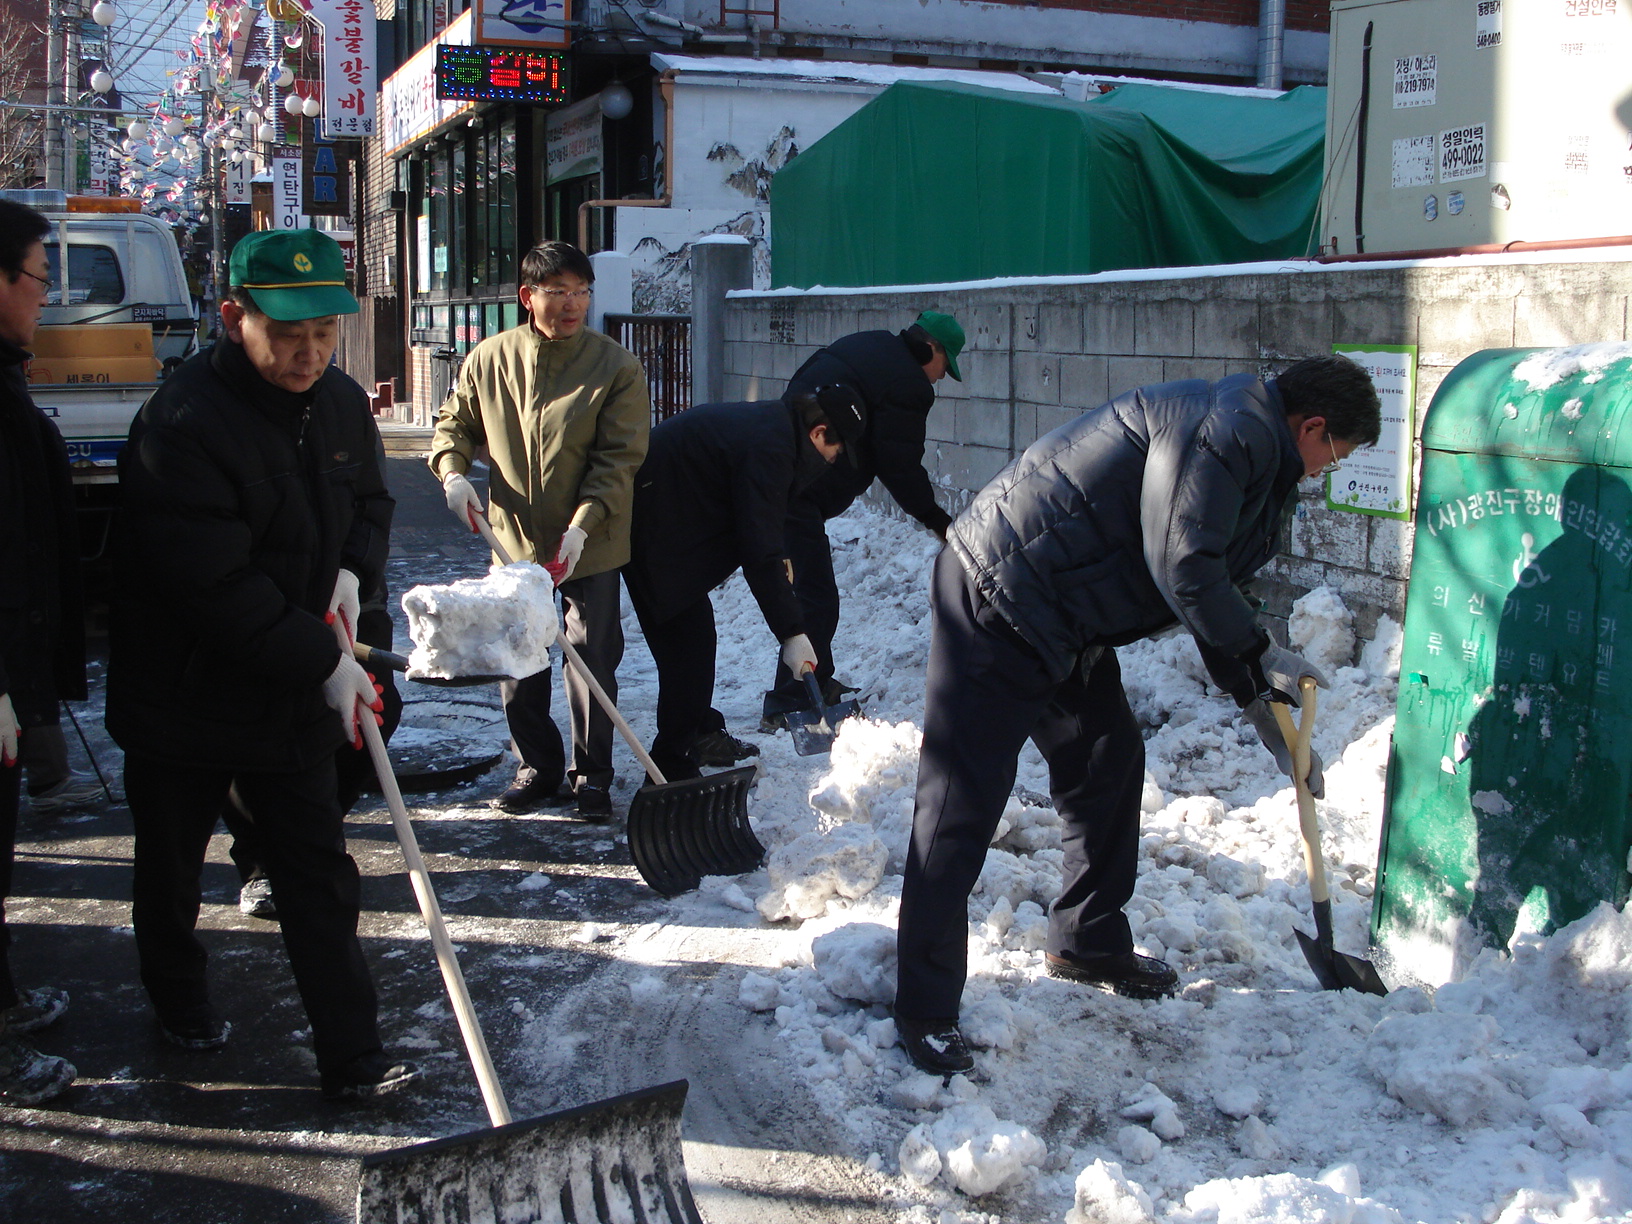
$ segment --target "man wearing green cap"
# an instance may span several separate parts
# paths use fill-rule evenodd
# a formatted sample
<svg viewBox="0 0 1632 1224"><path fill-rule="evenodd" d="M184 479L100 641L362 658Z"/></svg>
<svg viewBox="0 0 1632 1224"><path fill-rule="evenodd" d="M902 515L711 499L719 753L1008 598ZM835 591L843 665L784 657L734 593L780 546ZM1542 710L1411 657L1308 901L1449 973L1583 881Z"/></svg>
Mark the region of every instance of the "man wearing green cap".
<svg viewBox="0 0 1632 1224"><path fill-rule="evenodd" d="M107 728L125 752L124 779L134 827L133 925L140 969L163 1039L189 1050L211 1050L225 1044L232 1027L209 1002L204 949L195 935L203 862L216 821L229 801L253 821L262 863L275 892L282 936L311 1027L322 1091L330 1099L378 1095L417 1077L414 1066L386 1056L377 1031L377 1000L357 935L360 875L346 848L336 782L336 750L358 739L358 720L381 706L374 683L340 643L357 625L359 594L382 585L393 502L384 485L380 439L361 388L332 364L341 313L356 313L337 243L318 231L252 233L233 248L221 340L171 374L138 413L119 461L122 501L115 552L118 575L111 612Z"/></svg>
<svg viewBox="0 0 1632 1224"><path fill-rule="evenodd" d="M831 645L839 621L840 603L824 521L840 514L878 478L900 507L942 539L952 518L937 502L923 460L928 414L935 400L935 385L945 374L962 381L957 359L965 344L964 329L948 314L926 309L900 334L881 330L856 333L839 338L810 357L791 378L783 398L835 383L851 390L865 405L868 423L864 437L850 451L853 462L833 465L819 481L790 502L786 531L786 547L806 629L817 654L817 674L829 702L838 701L846 690L835 681ZM783 714L809 705L804 686L779 658L772 690L765 694L761 731L776 730Z"/></svg>

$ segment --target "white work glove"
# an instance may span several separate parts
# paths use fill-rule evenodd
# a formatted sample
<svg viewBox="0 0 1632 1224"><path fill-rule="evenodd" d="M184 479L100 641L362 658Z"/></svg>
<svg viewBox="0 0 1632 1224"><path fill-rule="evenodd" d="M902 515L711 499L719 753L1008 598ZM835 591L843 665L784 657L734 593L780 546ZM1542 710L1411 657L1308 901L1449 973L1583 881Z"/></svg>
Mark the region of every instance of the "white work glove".
<svg viewBox="0 0 1632 1224"><path fill-rule="evenodd" d="M20 728L9 694L0 694L0 764L7 766L15 765L18 759Z"/></svg>
<svg viewBox="0 0 1632 1224"><path fill-rule="evenodd" d="M1260 739L1273 756L1280 771L1288 777L1292 778L1293 766L1291 752L1273 712L1263 699L1254 699L1240 712L1257 733ZM1311 745L1309 752L1309 771L1305 781L1310 793L1316 798L1324 798L1323 764L1319 755Z"/></svg>
<svg viewBox="0 0 1632 1224"><path fill-rule="evenodd" d="M1299 681L1302 676L1311 676L1319 688L1329 689L1330 685L1323 673L1300 655L1279 646L1271 641L1258 661L1257 666L1267 684L1267 691L1273 700L1278 700L1297 708L1300 704ZM1265 696L1265 690L1260 688L1258 696Z"/></svg>
<svg viewBox="0 0 1632 1224"><path fill-rule="evenodd" d="M337 634L343 629L343 647L348 650L355 641L357 624L360 611L360 583L356 574L342 567L338 572L335 587L330 600L325 620L327 624L337 627Z"/></svg>
<svg viewBox="0 0 1632 1224"><path fill-rule="evenodd" d="M807 635L802 633L793 636L782 642L781 659L796 678L801 678L806 670L814 670L818 664L818 658L811 642Z"/></svg>
<svg viewBox="0 0 1632 1224"><path fill-rule="evenodd" d="M442 478L447 507L464 524L476 532L474 515L482 513L484 509L480 497L467 477L461 473L450 471Z"/></svg>
<svg viewBox="0 0 1632 1224"><path fill-rule="evenodd" d="M550 572L557 585L569 579L581 557L588 533L576 526L569 526L563 534ZM560 577L555 577L555 567L560 567Z"/></svg>
<svg viewBox="0 0 1632 1224"><path fill-rule="evenodd" d="M340 715L347 741L360 750L363 744L358 712L359 703L375 713L376 725L384 723L377 713L383 710L382 690L376 685L371 675L349 654L343 654L331 675L324 681L323 692L326 703Z"/></svg>

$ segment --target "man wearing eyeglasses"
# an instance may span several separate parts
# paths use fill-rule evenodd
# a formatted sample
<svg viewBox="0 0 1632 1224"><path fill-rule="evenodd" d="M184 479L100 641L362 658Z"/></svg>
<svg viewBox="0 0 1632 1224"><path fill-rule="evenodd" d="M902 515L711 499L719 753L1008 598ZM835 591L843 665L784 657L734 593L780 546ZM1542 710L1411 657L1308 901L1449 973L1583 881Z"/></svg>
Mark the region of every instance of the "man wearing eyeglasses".
<svg viewBox="0 0 1632 1224"><path fill-rule="evenodd" d="M1029 737L1049 764L1052 798L1064 824L1061 892L1051 908L1046 960L1050 975L1140 999L1173 994L1179 975L1162 961L1136 953L1123 907L1133 894L1145 758L1141 730L1125 698L1115 648L1179 624L1190 632L1214 684L1231 695L1285 774L1293 764L1267 702L1296 703L1300 676L1324 680L1308 662L1274 643L1239 587L1274 557L1297 485L1379 437L1379 400L1364 369L1335 354L1297 362L1273 379L1243 375L1134 389L1042 437L984 488L950 528L931 583L932 631L914 818L899 915L896 1023L899 1040L918 1067L940 1075L969 1070L974 1062L957 1024L967 958L967 901L1012 788L1019 752ZM1308 787L1323 795L1320 762L1311 754Z"/></svg>
<svg viewBox="0 0 1632 1224"><path fill-rule="evenodd" d="M535 247L522 258L519 299L528 316L522 325L480 342L466 357L453 393L439 411L428 464L443 483L449 509L467 526L483 504L467 477L479 447L488 449L490 524L513 558L549 567L562 597L564 633L609 695L616 699L615 673L623 652L618 571L629 559L633 479L647 452L651 410L644 370L636 356L586 325L595 273L589 258L568 243L553 241ZM500 809L517 814L574 802L580 817L599 824L611 819L612 725L574 669L566 670L572 732L571 769L551 713L552 673L504 682L501 688L518 769L514 782L495 803Z"/></svg>
<svg viewBox="0 0 1632 1224"><path fill-rule="evenodd" d="M24 370L47 296L49 266L43 242L51 227L44 216L14 201L0 199L0 1104L28 1107L53 1098L73 1082L77 1071L65 1058L39 1052L16 1038L54 1023L69 1004L66 992L50 987L18 988L10 972L4 903L10 892L20 794L19 750L31 733L56 722L58 698L85 699L85 652L72 490L66 449L55 426L30 399Z"/></svg>

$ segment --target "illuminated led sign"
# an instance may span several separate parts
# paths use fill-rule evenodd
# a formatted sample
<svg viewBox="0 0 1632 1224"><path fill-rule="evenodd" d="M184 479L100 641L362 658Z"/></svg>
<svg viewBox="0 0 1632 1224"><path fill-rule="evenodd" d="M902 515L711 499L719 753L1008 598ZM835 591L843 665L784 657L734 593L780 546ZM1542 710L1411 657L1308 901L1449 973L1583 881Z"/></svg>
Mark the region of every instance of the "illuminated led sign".
<svg viewBox="0 0 1632 1224"><path fill-rule="evenodd" d="M484 101L557 104L570 99L566 54L518 48L440 44L437 49L435 95L438 100Z"/></svg>

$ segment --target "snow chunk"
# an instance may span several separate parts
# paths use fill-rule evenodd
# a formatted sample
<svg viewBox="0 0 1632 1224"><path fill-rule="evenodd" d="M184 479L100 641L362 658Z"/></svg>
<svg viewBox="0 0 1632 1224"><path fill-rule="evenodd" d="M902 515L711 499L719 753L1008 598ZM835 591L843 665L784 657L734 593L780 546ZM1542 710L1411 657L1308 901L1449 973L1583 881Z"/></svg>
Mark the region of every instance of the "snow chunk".
<svg viewBox="0 0 1632 1224"><path fill-rule="evenodd" d="M922 1185L929 1185L942 1171L957 1189L970 1196L986 1195L1035 1171L1047 1155L1045 1144L1026 1128L1000 1119L985 1105L966 1103L952 1107L932 1123L916 1125L901 1144L900 1159L903 1174Z"/></svg>
<svg viewBox="0 0 1632 1224"><path fill-rule="evenodd" d="M1128 1179L1119 1164L1097 1159L1079 1173L1076 1180L1074 1205L1065 1217L1065 1224L1150 1224L1155 1219L1152 1200L1139 1184Z"/></svg>
<svg viewBox="0 0 1632 1224"><path fill-rule="evenodd" d="M554 602L554 583L543 568L527 561L494 568L485 578L461 580L448 585L416 585L403 594L400 604L407 615L414 647L409 660L409 675L445 679L483 675L524 678L550 669L549 648L556 639L559 624Z"/></svg>
<svg viewBox="0 0 1632 1224"><path fill-rule="evenodd" d="M767 976L750 971L746 973L739 987L738 996L738 1003L749 1011L758 1012L772 1011L779 1005L781 994L781 987L775 980Z"/></svg>
<svg viewBox="0 0 1632 1224"><path fill-rule="evenodd" d="M1285 1172L1257 1178L1218 1179L1201 1184L1184 1196L1184 1206L1199 1220L1210 1220L1220 1224L1399 1224L1401 1217L1392 1209L1364 1200L1358 1201L1324 1184Z"/></svg>
<svg viewBox="0 0 1632 1224"><path fill-rule="evenodd" d="M1488 1049L1500 1033L1496 1022L1488 1016L1459 1013L1436 1012L1427 1014L1386 1016L1376 1027L1366 1042L1367 1061L1390 1095L1419 1112L1432 1113L1453 1126L1462 1127L1485 1116L1509 1094L1495 1077Z"/></svg>
<svg viewBox="0 0 1632 1224"><path fill-rule="evenodd" d="M865 1003L887 1003L893 1001L895 993L896 959L895 955L896 933L893 929L874 923L851 923L816 937L811 943L815 970L825 986L837 997Z"/></svg>
<svg viewBox="0 0 1632 1224"><path fill-rule="evenodd" d="M828 831L804 834L773 850L767 858L767 871L772 887L757 903L760 914L769 921L793 919L802 921L824 915L829 900L837 896L856 899L872 891L883 878L889 852L872 828L863 822L837 825Z"/></svg>
<svg viewBox="0 0 1632 1224"><path fill-rule="evenodd" d="M1161 1149L1162 1143L1159 1137L1150 1130L1140 1126L1130 1125L1118 1129L1116 1133L1116 1146L1125 1161L1136 1164L1145 1164L1154 1159Z"/></svg>
<svg viewBox="0 0 1632 1224"><path fill-rule="evenodd" d="M1355 643L1353 616L1336 592L1325 586L1313 590L1294 602L1288 622L1288 638L1293 647L1330 677L1337 669L1348 665L1353 656Z"/></svg>

